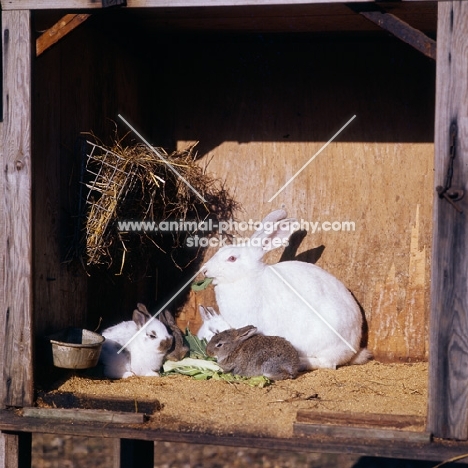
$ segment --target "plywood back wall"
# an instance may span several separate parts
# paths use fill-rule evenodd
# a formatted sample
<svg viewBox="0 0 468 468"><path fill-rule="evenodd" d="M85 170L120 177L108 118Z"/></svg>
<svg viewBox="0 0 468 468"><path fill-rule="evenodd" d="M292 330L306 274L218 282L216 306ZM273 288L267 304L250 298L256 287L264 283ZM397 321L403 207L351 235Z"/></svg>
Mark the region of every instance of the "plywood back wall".
<svg viewBox="0 0 468 468"><path fill-rule="evenodd" d="M434 63L397 41L350 38L328 39L305 35L235 36L188 36L161 38L158 46L159 62L164 64L164 73L158 77L158 90L153 91L155 112L151 123L153 134L166 144L182 147L193 141L199 140L200 165L209 162L208 171L224 180L243 208L237 218L259 220L271 210L285 204L291 216L317 223L351 221L356 227L351 231L309 231L297 252L301 259L311 261L319 257L317 264L337 276L348 286L363 308L368 323L368 345L379 358L397 360L427 358L427 327L433 174ZM299 176L270 203L269 199L355 114L355 119Z"/></svg>

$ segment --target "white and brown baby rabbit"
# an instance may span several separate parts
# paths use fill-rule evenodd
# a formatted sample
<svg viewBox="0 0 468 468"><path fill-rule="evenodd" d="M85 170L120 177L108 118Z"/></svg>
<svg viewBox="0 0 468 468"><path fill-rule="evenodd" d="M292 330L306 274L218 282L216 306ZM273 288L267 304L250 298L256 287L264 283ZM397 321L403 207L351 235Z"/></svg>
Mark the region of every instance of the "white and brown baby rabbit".
<svg viewBox="0 0 468 468"><path fill-rule="evenodd" d="M105 376L112 379L126 378L134 375L139 376L158 376L165 355L171 347L173 340L165 325L150 315L144 305L139 303L133 313L133 321L125 321L104 330L102 334L106 339L101 350L100 361L103 365L103 371Z"/></svg>
<svg viewBox="0 0 468 468"><path fill-rule="evenodd" d="M206 351L209 356L216 357L218 365L226 372L247 377L253 377L262 375L273 380L293 379L297 376L300 365L299 353L286 339L276 336L266 336L258 333L256 327L250 325L237 329L228 329L213 336L207 346Z"/></svg>
<svg viewBox="0 0 468 468"><path fill-rule="evenodd" d="M189 352L189 347L185 344L183 335L181 330L177 325L174 317L168 309L160 313L160 320L167 328L173 336L173 341L172 346L168 349L168 353L165 355L166 360L173 361L178 361L183 359Z"/></svg>

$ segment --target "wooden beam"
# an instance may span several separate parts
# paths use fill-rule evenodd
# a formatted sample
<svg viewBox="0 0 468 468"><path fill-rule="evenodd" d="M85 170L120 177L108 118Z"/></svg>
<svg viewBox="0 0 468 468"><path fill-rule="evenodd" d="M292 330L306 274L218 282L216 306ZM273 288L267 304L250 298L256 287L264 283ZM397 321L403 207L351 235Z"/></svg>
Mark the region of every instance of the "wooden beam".
<svg viewBox="0 0 468 468"><path fill-rule="evenodd" d="M390 441L405 441L417 443L430 442L430 434L424 431L425 418L415 416L401 415L346 413L321 412L310 410L299 410L294 425L294 435L299 436L314 436L353 439L368 439L372 437Z"/></svg>
<svg viewBox="0 0 468 468"><path fill-rule="evenodd" d="M3 99L4 119L0 126L0 165L2 169L0 180L0 254L1 258L0 275L0 376L0 406L31 406L33 402L32 351L32 235L31 176L31 32L29 11L3 11L2 16L3 78Z"/></svg>
<svg viewBox="0 0 468 468"><path fill-rule="evenodd" d="M431 435L427 432L420 432L389 429L384 429L374 428L341 426L337 425L301 423L294 423L294 435L304 437L315 437L339 439L352 440L356 441L360 439L367 441L374 438L392 443L400 441L415 443L429 443Z"/></svg>
<svg viewBox="0 0 468 468"><path fill-rule="evenodd" d="M59 408L68 409L77 408L93 410L104 410L114 412L136 412L148 415L152 415L162 410L162 405L157 399L151 399L145 400L141 399L107 396L103 397L74 394L71 392L41 392L38 392L38 400L49 407L54 408Z"/></svg>
<svg viewBox="0 0 468 468"><path fill-rule="evenodd" d="M18 468L29 467L31 466L32 434L28 433L4 433L0 433L0 468Z"/></svg>
<svg viewBox="0 0 468 468"><path fill-rule="evenodd" d="M249 5L253 6L262 5L295 5L315 3L343 3L343 0L249 0L149 0L127 0L127 7L132 8L146 8L153 7L157 8L162 7L201 7L208 6L212 7L221 6L234 6ZM0 0L0 5L4 11L11 10L34 10L39 9L43 10L52 9L101 9L102 5L101 1L91 0L41 0L40 2L36 0ZM348 0L351 2L372 2L375 0Z"/></svg>
<svg viewBox="0 0 468 468"><path fill-rule="evenodd" d="M154 442L145 440L123 439L116 439L114 442L114 461L113 468L154 468Z"/></svg>
<svg viewBox="0 0 468 468"><path fill-rule="evenodd" d="M142 413L114 412L103 410L67 409L43 408L29 407L22 410L24 416L47 419L67 420L73 422L84 421L105 422L109 422L127 424L141 424L145 422L145 415Z"/></svg>
<svg viewBox="0 0 468 468"><path fill-rule="evenodd" d="M440 198L434 189L430 332L430 344L428 429L437 437L456 439L468 439L468 221L468 50L468 2L452 1L438 4L438 39L436 86L435 145L435 186L444 186L452 170L451 184L453 188L459 188L465 191L465 197L456 203L462 214L444 198ZM451 136L456 127L456 138ZM452 145L456 151L452 158Z"/></svg>
<svg viewBox="0 0 468 468"><path fill-rule="evenodd" d="M226 446L233 447L248 447L272 450L283 450L313 452L340 453L353 453L371 456L439 461L468 453L468 442L461 442L438 440L416 443L406 440L392 441L380 439L369 433L370 437L362 439L325 438L321 436L277 438L269 437L258 437L253 434L247 435L226 434L222 435L211 433L207 427L205 433L191 429L175 431L166 430L158 418L151 422L141 425L125 425L110 423L97 423L84 421L79 424L71 424L67 421L55 420L48 420L20 416L16 411L0 410L0 430L19 431L77 436L131 439L153 441L157 440L181 443L190 443Z"/></svg>
<svg viewBox="0 0 468 468"><path fill-rule="evenodd" d="M355 427L380 428L406 429L410 427L416 427L423 430L427 421L424 417L408 415L380 414L373 413L369 414L359 413L346 413L324 412L313 410L299 410L295 421L301 423L338 425Z"/></svg>
<svg viewBox="0 0 468 468"><path fill-rule="evenodd" d="M120 6L126 6L126 0L102 0L102 4L103 8L106 8Z"/></svg>
<svg viewBox="0 0 468 468"><path fill-rule="evenodd" d="M41 35L36 41L36 55L39 56L47 49L57 42L85 21L92 15L89 14L67 14L59 21Z"/></svg>
<svg viewBox="0 0 468 468"><path fill-rule="evenodd" d="M392 14L383 11L380 7L368 4L364 5L355 5L349 4L350 8L381 28L387 31L433 60L436 60L436 41L430 38L420 31L414 28L399 18Z"/></svg>

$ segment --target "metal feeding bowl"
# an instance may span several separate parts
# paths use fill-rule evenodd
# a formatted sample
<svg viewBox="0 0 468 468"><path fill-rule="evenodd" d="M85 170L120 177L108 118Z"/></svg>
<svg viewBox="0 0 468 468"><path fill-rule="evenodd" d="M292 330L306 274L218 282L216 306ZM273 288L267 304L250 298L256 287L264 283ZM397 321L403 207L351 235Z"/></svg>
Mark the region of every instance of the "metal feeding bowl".
<svg viewBox="0 0 468 468"><path fill-rule="evenodd" d="M102 346L105 339L102 335L85 329L70 327L49 337L52 347L53 364L57 367L71 369L84 369L96 366L98 362Z"/></svg>

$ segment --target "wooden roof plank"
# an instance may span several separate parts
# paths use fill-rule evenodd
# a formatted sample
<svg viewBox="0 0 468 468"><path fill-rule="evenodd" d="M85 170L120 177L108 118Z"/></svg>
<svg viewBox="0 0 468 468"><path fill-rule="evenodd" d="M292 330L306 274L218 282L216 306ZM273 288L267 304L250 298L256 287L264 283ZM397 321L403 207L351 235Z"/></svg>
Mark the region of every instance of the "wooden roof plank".
<svg viewBox="0 0 468 468"><path fill-rule="evenodd" d="M218 0L214 1L200 0L127 0L127 7L132 8L161 7L198 7L239 6L279 5L292 5L329 3L344 3L343 0L240 0ZM36 0L0 0L1 10L21 10L76 9L99 9L103 7L101 1L95 0L41 0L41 3ZM354 2L374 2L374 0L349 0L345 3ZM414 1L427 1L425 0L411 0Z"/></svg>
<svg viewBox="0 0 468 468"><path fill-rule="evenodd" d="M36 41L36 55L38 56L42 54L42 53L85 21L92 15L89 14L67 14L59 21L41 35Z"/></svg>

